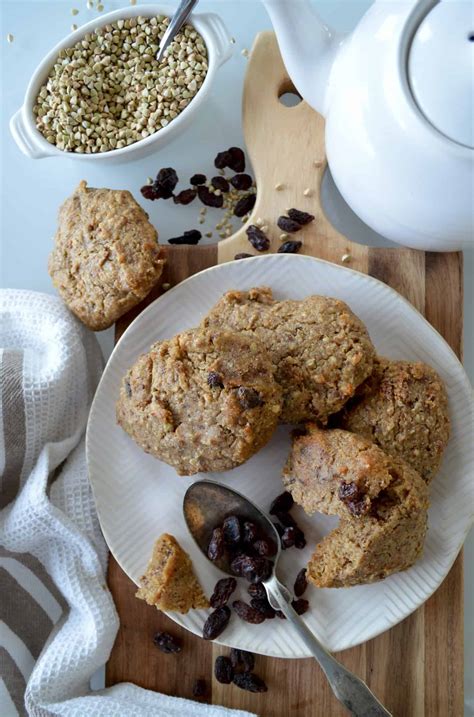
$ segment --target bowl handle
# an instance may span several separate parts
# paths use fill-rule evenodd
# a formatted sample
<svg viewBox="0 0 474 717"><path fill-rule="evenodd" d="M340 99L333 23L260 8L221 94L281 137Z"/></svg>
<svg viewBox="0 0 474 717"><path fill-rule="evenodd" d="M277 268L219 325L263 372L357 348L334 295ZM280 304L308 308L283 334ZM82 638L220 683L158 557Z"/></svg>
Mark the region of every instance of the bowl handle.
<svg viewBox="0 0 474 717"><path fill-rule="evenodd" d="M10 121L10 131L17 145L23 154L31 158L40 158L48 156L50 155L46 152L38 148L29 134L24 122L22 108L20 108L12 117Z"/></svg>
<svg viewBox="0 0 474 717"><path fill-rule="evenodd" d="M219 66L225 63L231 56L233 52L233 39L220 16L214 13L202 13L199 17L206 22L215 40L218 63Z"/></svg>

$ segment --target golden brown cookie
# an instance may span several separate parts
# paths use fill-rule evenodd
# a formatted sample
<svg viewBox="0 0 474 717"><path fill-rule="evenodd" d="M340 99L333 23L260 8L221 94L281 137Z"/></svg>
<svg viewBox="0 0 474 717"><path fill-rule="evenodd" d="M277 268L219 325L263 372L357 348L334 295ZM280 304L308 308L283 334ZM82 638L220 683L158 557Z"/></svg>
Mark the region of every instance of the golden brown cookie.
<svg viewBox="0 0 474 717"><path fill-rule="evenodd" d="M66 200L60 209L58 227L55 238L55 246L50 256L48 268L51 277L62 298L71 310L86 326L96 331L106 329L147 295L161 276L164 262L160 255L157 232L148 220L148 216L128 191L87 188L86 182L82 181L72 196Z"/></svg>
<svg viewBox="0 0 474 717"><path fill-rule="evenodd" d="M319 587L342 587L372 582L410 567L421 554L427 527L428 494L426 485L419 475L404 461L389 456L368 440L346 431L322 429L310 424L305 435L295 435L283 479L286 488L307 513L321 512L325 514L341 516L339 525L318 544L308 566L308 578Z"/></svg>
<svg viewBox="0 0 474 717"><path fill-rule="evenodd" d="M191 609L201 609L209 607L209 603L194 573L191 559L187 553L182 549L176 539L171 534L162 534L155 543L153 552L145 573L140 580L141 586L136 593L136 597L144 600L150 605L155 605L159 610L186 613Z"/></svg>
<svg viewBox="0 0 474 717"><path fill-rule="evenodd" d="M281 407L281 391L274 378L274 367L268 354L260 342L252 335L242 336L229 332L194 329L154 345L148 353L140 357L123 380L117 407L117 420L124 430L147 452L173 466L180 475L191 475L201 471L225 471L240 465L267 443L277 425Z"/></svg>
<svg viewBox="0 0 474 717"><path fill-rule="evenodd" d="M389 454L404 459L428 482L433 478L439 466L450 435L450 425L447 394L444 385L435 370L421 362L393 361L378 356L375 362L373 374L359 388L356 395L336 419L336 425L370 439Z"/></svg>
<svg viewBox="0 0 474 717"><path fill-rule="evenodd" d="M344 302L337 299L314 295L302 301L274 301L271 289L262 287L244 291L230 291L223 296L203 321L205 327L219 326L250 334L260 339L269 352L276 367L276 378L283 391L283 407L280 419L282 423L298 423L315 419L326 422L330 414L338 412L371 372L375 352L365 327Z"/></svg>

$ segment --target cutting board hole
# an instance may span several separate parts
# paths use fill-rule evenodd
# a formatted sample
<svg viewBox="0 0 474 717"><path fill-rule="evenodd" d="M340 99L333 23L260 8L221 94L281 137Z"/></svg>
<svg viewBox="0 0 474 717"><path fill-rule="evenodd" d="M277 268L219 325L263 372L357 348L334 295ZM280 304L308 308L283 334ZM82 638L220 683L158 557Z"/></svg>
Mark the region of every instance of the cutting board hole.
<svg viewBox="0 0 474 717"><path fill-rule="evenodd" d="M299 105L302 101L301 95L297 92L296 88L293 87L289 89L284 88L279 96L280 103L286 107L291 108Z"/></svg>

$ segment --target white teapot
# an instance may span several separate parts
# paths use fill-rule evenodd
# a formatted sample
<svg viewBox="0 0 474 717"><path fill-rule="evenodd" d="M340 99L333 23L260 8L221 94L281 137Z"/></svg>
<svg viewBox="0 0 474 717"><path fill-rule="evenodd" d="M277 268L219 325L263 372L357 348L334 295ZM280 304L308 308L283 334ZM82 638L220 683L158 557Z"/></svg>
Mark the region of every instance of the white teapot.
<svg viewBox="0 0 474 717"><path fill-rule="evenodd" d="M474 244L474 8L472 0L376 0L351 34L343 36L326 27L307 0L263 0L274 26L283 58L294 85L304 99L326 118L326 148L329 166L339 190L354 211L370 226L385 237L414 248L434 251L455 250Z"/></svg>

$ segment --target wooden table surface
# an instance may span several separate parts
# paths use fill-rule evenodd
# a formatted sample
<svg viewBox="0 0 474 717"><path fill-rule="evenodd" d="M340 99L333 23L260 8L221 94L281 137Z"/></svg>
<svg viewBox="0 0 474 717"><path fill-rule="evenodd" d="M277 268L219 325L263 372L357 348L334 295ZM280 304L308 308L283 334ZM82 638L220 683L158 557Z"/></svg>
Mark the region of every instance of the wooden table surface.
<svg viewBox="0 0 474 717"><path fill-rule="evenodd" d="M258 185L258 200L250 221L257 216L272 221L290 205L313 212L317 219L297 236L303 239L302 252L341 264L343 255L350 254L350 266L384 281L407 298L444 337L458 356L462 356L462 254L433 254L403 248L381 249L355 244L332 228L320 203L319 191L325 166L324 120L303 102L288 110L277 101L280 94L291 87L272 32L259 35L250 58L244 89L243 122L247 148ZM107 579L122 623L106 669L107 685L125 681L172 695L191 698L194 679L204 677L210 690L205 701L254 712L265 717L338 717L347 714L337 703L314 659L292 660L258 657L256 671L268 682L269 692L262 695L249 694L234 686L220 685L213 677L214 658L229 651L184 631L166 616L133 597L136 588L111 557ZM463 562L460 554L442 585L424 605L400 624L375 639L337 655L345 665L361 676L396 717L460 717L463 713ZM173 285L204 268L232 259L237 251L252 251L242 231L216 246L166 248L167 266L162 280ZM184 647L180 655L163 655L153 645L152 636L161 629L182 636ZM160 294L158 287L144 303L117 324L117 337L144 306ZM273 224L269 228L272 252L280 245L279 233ZM275 192L274 184L284 180L285 192ZM302 194L310 186L312 196Z"/></svg>

